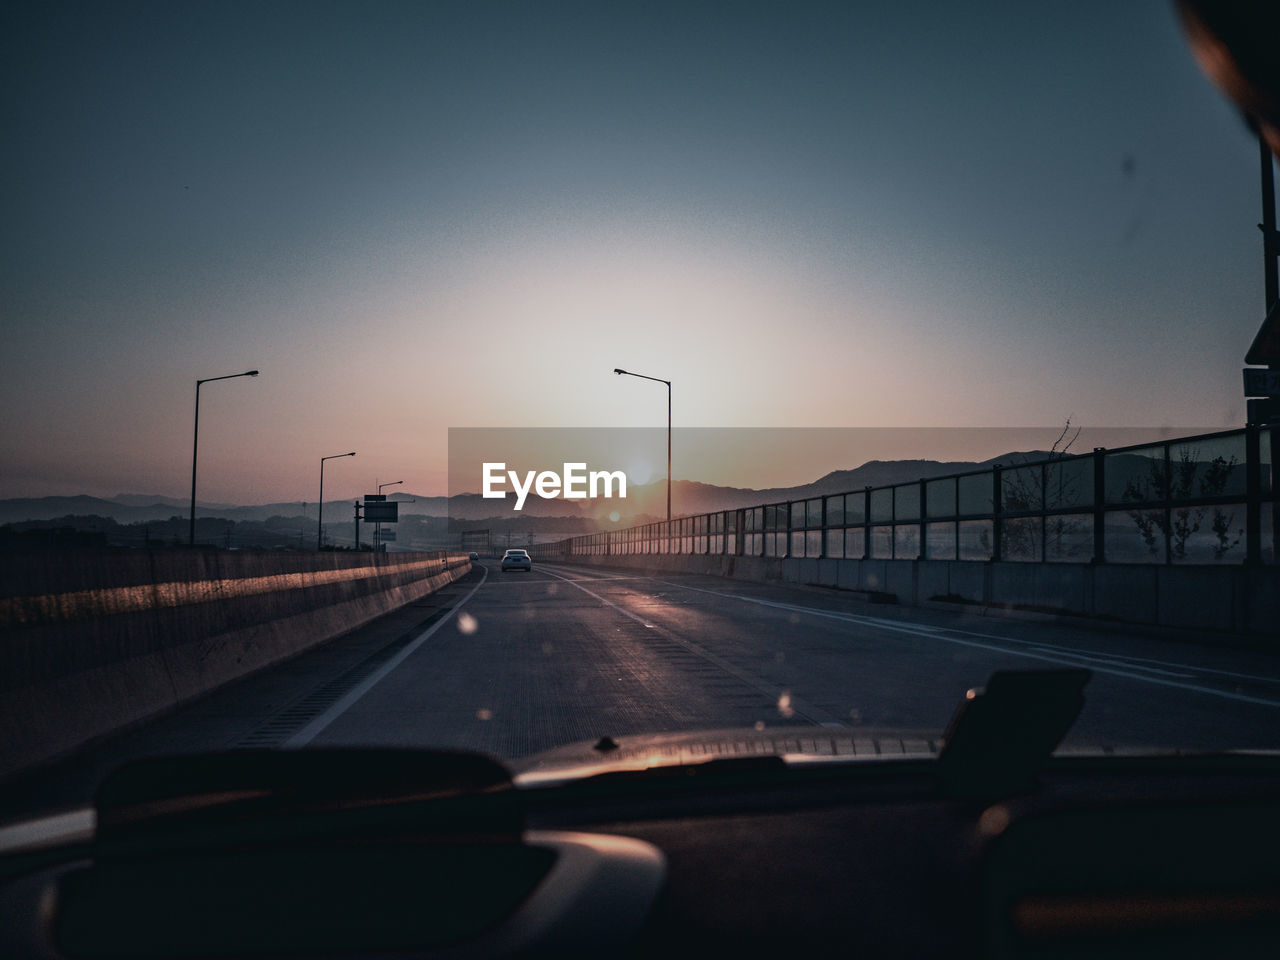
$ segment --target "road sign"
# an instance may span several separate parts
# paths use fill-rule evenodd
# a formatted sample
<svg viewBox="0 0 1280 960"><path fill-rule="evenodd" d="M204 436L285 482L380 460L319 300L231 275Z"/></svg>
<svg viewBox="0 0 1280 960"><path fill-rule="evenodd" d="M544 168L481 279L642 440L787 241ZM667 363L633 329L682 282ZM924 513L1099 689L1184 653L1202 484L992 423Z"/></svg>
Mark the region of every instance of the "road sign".
<svg viewBox="0 0 1280 960"><path fill-rule="evenodd" d="M1280 299L1271 305L1271 307L1259 331L1245 356L1245 362L1251 364L1280 364L1280 308Z"/></svg>
<svg viewBox="0 0 1280 960"><path fill-rule="evenodd" d="M398 502L384 502L372 501L366 498L364 505L364 522L369 523L394 523L398 521Z"/></svg>
<svg viewBox="0 0 1280 960"><path fill-rule="evenodd" d="M396 531L391 528L380 530L378 536L379 542L384 543L394 541L396 540Z"/></svg>
<svg viewBox="0 0 1280 960"><path fill-rule="evenodd" d="M1246 400L1247 406L1246 416L1248 424L1262 425L1280 422L1280 399L1274 398L1255 398Z"/></svg>
<svg viewBox="0 0 1280 960"><path fill-rule="evenodd" d="M1275 370L1254 367L1256 368L1243 368L1244 392L1245 397L1275 397L1280 396L1280 370Z"/></svg>

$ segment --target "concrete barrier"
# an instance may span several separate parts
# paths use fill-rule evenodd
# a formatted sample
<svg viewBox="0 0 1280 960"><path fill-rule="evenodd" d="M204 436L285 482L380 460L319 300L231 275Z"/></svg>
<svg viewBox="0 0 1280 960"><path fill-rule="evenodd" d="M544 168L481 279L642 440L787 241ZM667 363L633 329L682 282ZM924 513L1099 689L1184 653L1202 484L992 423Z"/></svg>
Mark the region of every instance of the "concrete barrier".
<svg viewBox="0 0 1280 960"><path fill-rule="evenodd" d="M237 553L210 551L63 551L0 558L3 592L0 596L0 777L185 704L226 683L299 654L449 584L471 569L466 553L365 554L357 553Z"/></svg>

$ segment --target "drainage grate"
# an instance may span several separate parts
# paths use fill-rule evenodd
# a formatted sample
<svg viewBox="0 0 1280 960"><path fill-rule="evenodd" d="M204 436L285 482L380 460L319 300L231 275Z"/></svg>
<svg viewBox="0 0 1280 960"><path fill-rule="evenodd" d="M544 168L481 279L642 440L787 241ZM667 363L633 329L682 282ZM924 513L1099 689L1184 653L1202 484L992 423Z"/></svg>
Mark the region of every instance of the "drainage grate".
<svg viewBox="0 0 1280 960"><path fill-rule="evenodd" d="M424 631L446 614L447 610L438 611L411 631L381 648L334 679L323 684L271 717L236 742L236 748L270 748L280 746L291 736L330 707L403 649Z"/></svg>

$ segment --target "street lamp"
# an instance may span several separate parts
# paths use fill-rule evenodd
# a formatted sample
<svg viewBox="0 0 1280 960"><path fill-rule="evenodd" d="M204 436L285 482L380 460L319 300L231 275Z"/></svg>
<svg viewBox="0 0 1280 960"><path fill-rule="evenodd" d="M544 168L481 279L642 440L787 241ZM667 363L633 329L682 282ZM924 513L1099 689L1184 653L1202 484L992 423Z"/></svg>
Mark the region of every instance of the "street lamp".
<svg viewBox="0 0 1280 960"><path fill-rule="evenodd" d="M375 538L374 543L376 552L380 551L381 543L381 522L375 522ZM384 487L393 485L402 484L404 480L391 482L381 483L376 484L377 488L377 493L381 496L381 491Z"/></svg>
<svg viewBox="0 0 1280 960"><path fill-rule="evenodd" d="M194 546L195 528L196 488L198 441L198 429L200 386L206 382L243 377L257 377L260 372L256 370L251 370L243 373L196 380L196 395L194 428L190 516L189 525L189 546Z"/></svg>
<svg viewBox="0 0 1280 960"><path fill-rule="evenodd" d="M620 368L615 368L613 372L617 375L627 375L666 384L668 393L667 455L667 521L671 521L671 381L660 378L653 377L631 372Z"/></svg>
<svg viewBox="0 0 1280 960"><path fill-rule="evenodd" d="M326 460L347 457L352 457L356 455L354 451L344 454L327 456L320 459L320 493L318 505L318 524L317 551L319 552L322 548L323 484L324 464Z"/></svg>

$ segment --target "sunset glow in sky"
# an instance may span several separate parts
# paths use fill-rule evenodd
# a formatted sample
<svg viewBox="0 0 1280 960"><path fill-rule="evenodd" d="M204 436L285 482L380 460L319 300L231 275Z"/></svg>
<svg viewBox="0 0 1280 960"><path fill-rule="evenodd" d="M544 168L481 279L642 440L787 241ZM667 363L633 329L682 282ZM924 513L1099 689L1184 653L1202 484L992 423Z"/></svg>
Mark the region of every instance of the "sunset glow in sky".
<svg viewBox="0 0 1280 960"><path fill-rule="evenodd" d="M1088 427L1243 424L1239 367L1263 315L1257 142L1190 57L1171 4L703 3L14 3L0 13L4 151L0 153L0 496L187 492L195 380L256 368L261 376L206 385L201 397L200 499L246 503L314 499L320 456L356 449L358 457L326 465L326 498L351 497L400 478L407 493L444 493L449 427L664 427L662 385L611 374L616 366L673 380L677 427L1043 427L1047 447L1065 417Z"/></svg>

